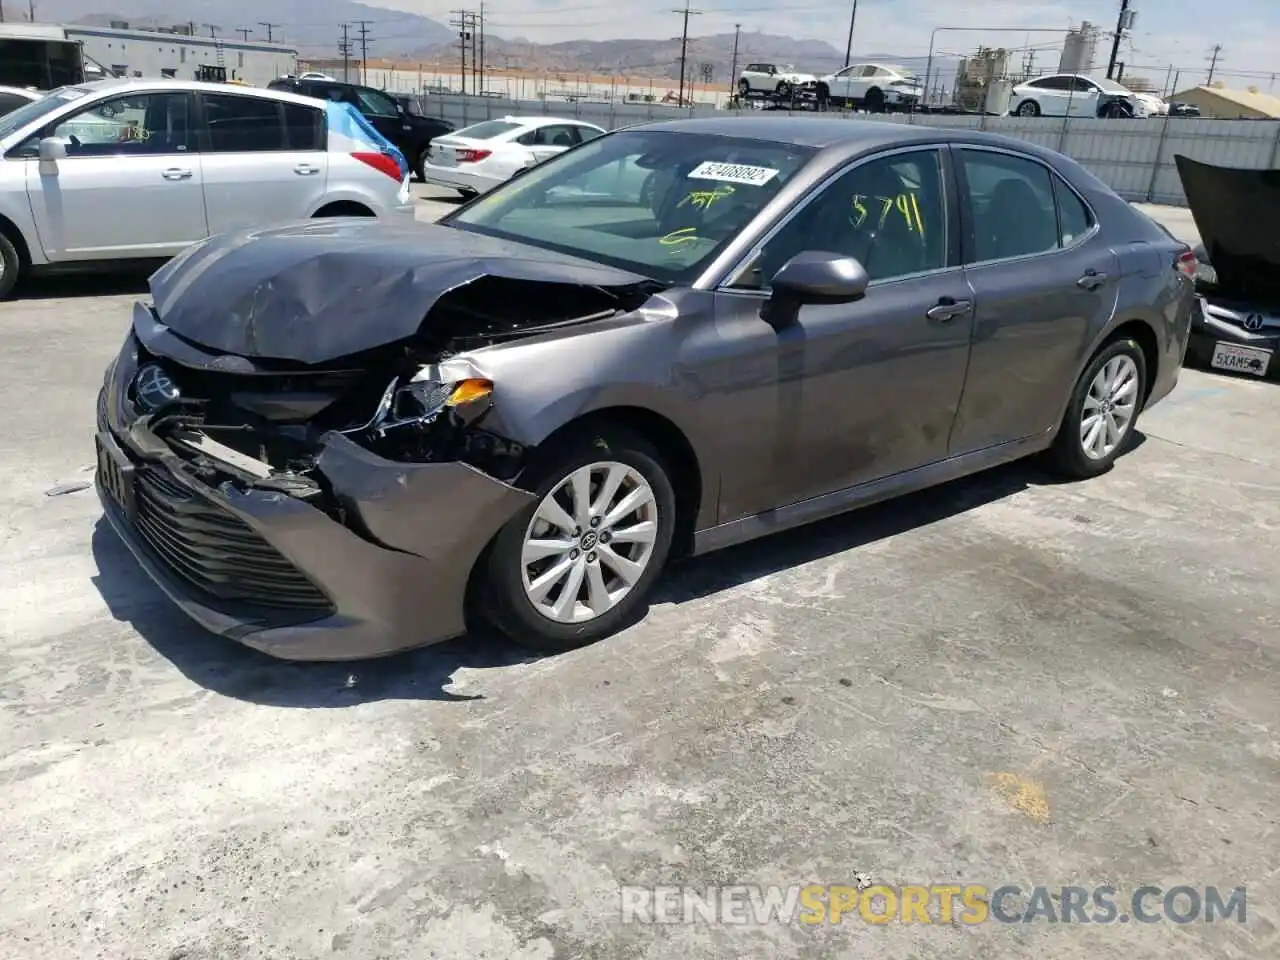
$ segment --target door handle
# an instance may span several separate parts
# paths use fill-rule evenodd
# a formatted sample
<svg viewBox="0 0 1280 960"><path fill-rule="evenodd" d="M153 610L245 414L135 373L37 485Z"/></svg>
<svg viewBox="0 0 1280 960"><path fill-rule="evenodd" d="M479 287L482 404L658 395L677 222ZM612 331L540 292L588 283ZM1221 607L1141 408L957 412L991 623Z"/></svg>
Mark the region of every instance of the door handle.
<svg viewBox="0 0 1280 960"><path fill-rule="evenodd" d="M970 300L955 300L949 297L943 297L938 304L926 311L926 315L930 320L940 322L948 322L966 314L973 308Z"/></svg>
<svg viewBox="0 0 1280 960"><path fill-rule="evenodd" d="M174 181L190 179L193 174L191 170L179 168L167 168L162 173L163 178Z"/></svg>
<svg viewBox="0 0 1280 960"><path fill-rule="evenodd" d="M1106 283L1108 278L1107 274L1091 269L1077 280L1077 285L1082 288L1088 290L1094 290Z"/></svg>
<svg viewBox="0 0 1280 960"><path fill-rule="evenodd" d="M319 173L319 168L308 164L300 164L294 167L295 173L305 176L313 175Z"/></svg>

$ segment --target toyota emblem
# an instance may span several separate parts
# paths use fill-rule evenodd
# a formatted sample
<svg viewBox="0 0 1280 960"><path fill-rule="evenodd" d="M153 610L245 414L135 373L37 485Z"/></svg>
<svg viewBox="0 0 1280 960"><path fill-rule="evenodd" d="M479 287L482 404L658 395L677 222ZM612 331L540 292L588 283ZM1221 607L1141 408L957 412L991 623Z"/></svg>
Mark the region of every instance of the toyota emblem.
<svg viewBox="0 0 1280 960"><path fill-rule="evenodd" d="M154 411L177 400L180 394L176 384L158 364L148 364L140 369L134 380L134 390L136 399L139 405L148 411Z"/></svg>
<svg viewBox="0 0 1280 960"><path fill-rule="evenodd" d="M1243 321L1243 326L1245 330L1253 332L1259 331L1263 327L1264 319L1262 314L1258 313L1251 313L1246 316Z"/></svg>

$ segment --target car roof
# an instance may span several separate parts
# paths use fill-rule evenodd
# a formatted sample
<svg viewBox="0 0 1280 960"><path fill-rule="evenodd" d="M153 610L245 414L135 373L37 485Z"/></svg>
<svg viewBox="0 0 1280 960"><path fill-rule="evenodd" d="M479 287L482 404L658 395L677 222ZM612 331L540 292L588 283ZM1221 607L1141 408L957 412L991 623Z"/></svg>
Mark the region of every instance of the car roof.
<svg viewBox="0 0 1280 960"><path fill-rule="evenodd" d="M661 131L753 139L786 145L790 144L851 155L879 148L929 143L952 143L996 146L1054 161L1057 166L1061 161L1060 155L1029 142L1002 135L963 128L935 127L919 123L903 123L808 116L753 116L745 114L727 117L681 119L639 124L626 129L631 130Z"/></svg>
<svg viewBox="0 0 1280 960"><path fill-rule="evenodd" d="M229 93L302 104L315 107L315 99L288 91L214 82L191 81L175 79L110 78L71 85L78 89L88 90L94 93L116 93L162 91L185 91L215 93Z"/></svg>
<svg viewBox="0 0 1280 960"><path fill-rule="evenodd" d="M0 85L0 93L5 93L16 94L28 97L32 99L41 99L45 94L44 92L27 88L7 85Z"/></svg>

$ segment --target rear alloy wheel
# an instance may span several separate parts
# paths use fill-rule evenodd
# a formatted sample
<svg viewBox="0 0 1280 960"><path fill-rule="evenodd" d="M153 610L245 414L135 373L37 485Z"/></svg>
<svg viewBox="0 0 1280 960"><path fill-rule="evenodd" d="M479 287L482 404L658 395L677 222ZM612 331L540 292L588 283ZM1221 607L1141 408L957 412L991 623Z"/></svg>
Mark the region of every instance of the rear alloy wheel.
<svg viewBox="0 0 1280 960"><path fill-rule="evenodd" d="M671 544L675 518L675 494L659 455L641 438L618 432L575 442L556 456L560 464L537 474L538 480L529 486L538 500L511 520L496 537L489 559L486 613L502 631L518 642L538 649L563 650L585 645L620 628L642 603L665 563Z"/></svg>
<svg viewBox="0 0 1280 960"><path fill-rule="evenodd" d="M885 96L882 90L878 88L872 88L867 93L865 99L865 105L868 111L874 113L880 113L885 111Z"/></svg>
<svg viewBox="0 0 1280 960"><path fill-rule="evenodd" d="M1016 112L1018 116L1031 117L1036 117L1040 115L1040 109L1037 103L1032 100L1027 100L1019 104Z"/></svg>
<svg viewBox="0 0 1280 960"><path fill-rule="evenodd" d="M1068 477L1082 479L1098 475L1109 470L1131 437L1146 394L1146 377L1145 358L1140 346L1133 339L1123 338L1112 342L1099 352L1080 378L1049 456L1050 461L1057 471Z"/></svg>
<svg viewBox="0 0 1280 960"><path fill-rule="evenodd" d="M739 94L744 99L750 95L751 89L749 81L744 78L739 81L738 86Z"/></svg>
<svg viewBox="0 0 1280 960"><path fill-rule="evenodd" d="M12 290L18 281L21 265L21 260L15 246L4 234L0 232L0 299L5 298Z"/></svg>
<svg viewBox="0 0 1280 960"><path fill-rule="evenodd" d="M780 81L776 87L776 94L779 99L787 99L792 95L792 85L785 81Z"/></svg>

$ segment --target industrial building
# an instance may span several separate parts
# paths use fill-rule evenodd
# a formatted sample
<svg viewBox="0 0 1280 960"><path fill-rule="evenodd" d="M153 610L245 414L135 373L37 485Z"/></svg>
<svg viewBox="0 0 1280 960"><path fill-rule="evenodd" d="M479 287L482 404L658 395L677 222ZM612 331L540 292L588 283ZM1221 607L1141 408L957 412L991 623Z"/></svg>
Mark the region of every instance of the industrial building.
<svg viewBox="0 0 1280 960"><path fill-rule="evenodd" d="M1169 97L1169 101L1186 103L1198 107L1202 116L1220 119L1280 119L1280 98L1260 91L1254 85L1245 90L1230 89L1216 83L1211 86L1199 86L1174 93Z"/></svg>
<svg viewBox="0 0 1280 960"><path fill-rule="evenodd" d="M271 81L296 69L297 51L282 44L235 40L196 35L191 23L170 27L131 28L127 22L114 21L110 27L71 24L59 26L23 24L27 36L40 30L42 36L64 38L81 44L89 78L110 76L196 80L202 72L225 73L225 79L263 87ZM17 37L18 25L7 25L1 33L12 32Z"/></svg>
<svg viewBox="0 0 1280 960"><path fill-rule="evenodd" d="M1086 75L1092 74L1095 66L1096 53L1100 32L1097 26L1088 21L1083 21L1079 27L1068 31L1065 40L1058 67L1058 73Z"/></svg>

